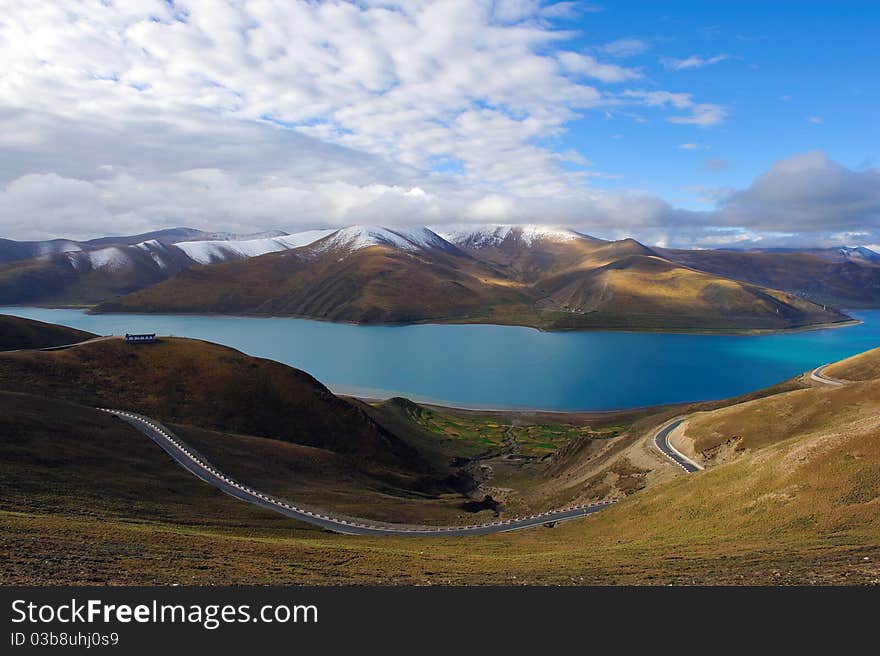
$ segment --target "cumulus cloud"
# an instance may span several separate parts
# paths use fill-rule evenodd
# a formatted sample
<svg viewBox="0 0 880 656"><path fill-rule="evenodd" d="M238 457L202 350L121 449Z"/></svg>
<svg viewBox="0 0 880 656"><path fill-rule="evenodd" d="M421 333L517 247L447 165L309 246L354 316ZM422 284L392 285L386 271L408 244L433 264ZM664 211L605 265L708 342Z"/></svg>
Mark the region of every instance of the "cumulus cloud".
<svg viewBox="0 0 880 656"><path fill-rule="evenodd" d="M876 232L880 226L880 169L872 168L859 171L853 170L831 160L821 150L796 155L776 163L768 171L756 178L750 187L732 194L723 201L715 218L724 224L741 226L770 231L831 231L858 230Z"/></svg>
<svg viewBox="0 0 880 656"><path fill-rule="evenodd" d="M591 50L595 56L565 49L573 33L556 28L553 22L588 8L581 3L528 0L415 0L402 4L379 2L166 1L100 2L89 0L45 0L8 6L0 23L0 54L5 68L0 80L0 182L6 202L0 209L1 232L8 237L100 234L111 224L115 231L181 223L210 228L262 227L258 221L291 228L386 211L389 222L416 210L460 219L483 197L596 199L586 180L605 175L592 169L583 154L555 148L569 123L595 108L649 105L661 112L689 109L685 119L699 125L712 123L691 96L684 105L654 104L639 95L624 96L600 86L642 80L640 70L602 61L599 57L632 55L644 45L631 38ZM422 189L426 195L415 201L407 189ZM329 193L334 183L346 193Z"/></svg>
<svg viewBox="0 0 880 656"><path fill-rule="evenodd" d="M663 119L686 126L709 127L725 120L726 108L686 93L649 87L640 70L602 60L639 54L647 45L630 38L574 52L568 46L572 33L556 28L554 21L578 9L575 5L534 0L413 0L402 5L384 2L158 1L57 0L9 4L0 23L0 200L0 235L13 238L86 237L183 225L240 232L273 228L288 230L368 222L400 224L498 220L561 223L602 236L635 235L675 244L796 230L804 211L816 239L860 228L877 244L876 168L855 172L812 154L779 163L746 190L727 195L716 212L684 211L639 190L598 190L589 181L610 175L593 169L585 153L570 150L563 139L568 123L599 110L643 120Z"/></svg>
<svg viewBox="0 0 880 656"><path fill-rule="evenodd" d="M704 248L731 247L801 247L880 244L880 168L854 170L833 161L819 150L798 154L777 162L768 170L757 177L749 187L740 190L700 189L706 200L716 204L716 208L708 211L691 211L655 206L652 218L632 229L645 242ZM624 229L614 235L623 235Z"/></svg>
<svg viewBox="0 0 880 656"><path fill-rule="evenodd" d="M644 76L640 71L611 64L601 63L591 56L573 52L564 52L559 54L559 61L565 71L597 79L609 83L616 83L639 79Z"/></svg>

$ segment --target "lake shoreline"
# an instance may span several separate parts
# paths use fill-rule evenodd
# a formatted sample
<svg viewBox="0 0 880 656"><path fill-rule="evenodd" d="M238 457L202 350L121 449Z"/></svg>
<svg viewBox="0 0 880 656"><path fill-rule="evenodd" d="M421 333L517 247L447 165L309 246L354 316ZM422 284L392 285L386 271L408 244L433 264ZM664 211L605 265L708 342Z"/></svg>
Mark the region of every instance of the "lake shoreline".
<svg viewBox="0 0 880 656"><path fill-rule="evenodd" d="M81 310L92 316L147 316L154 315L163 316L268 319L296 319L324 323L368 327L386 327L390 328L426 325L449 326L453 325L513 327L523 328L549 334L582 333L604 333L699 335L744 336L782 334L856 326L861 324L861 320L850 318L839 321L782 328L723 328L711 329L683 328L653 328L639 329L602 326L564 329L550 329L523 323L496 323L491 321L469 320L465 318L453 318L444 321L432 320L421 320L408 322L376 323L326 319L303 315L282 315L255 313L218 313L156 312L145 311L137 312L95 312L96 305L74 305L33 304L29 305L7 305L2 308L31 307L50 309L72 309ZM847 310L839 310L847 315Z"/></svg>
<svg viewBox="0 0 880 656"><path fill-rule="evenodd" d="M501 413L511 416L540 414L561 419L582 412L598 417L662 406L715 401L774 385L816 367L880 345L880 310L854 311L852 321L758 335L680 334L616 331L547 332L515 326L483 324L419 324L401 327L331 323L286 317L156 314L87 314L84 309L5 306L0 312L64 325L99 334L151 332L209 341L300 369L316 378L337 394L376 401L399 396L424 404L467 412Z"/></svg>

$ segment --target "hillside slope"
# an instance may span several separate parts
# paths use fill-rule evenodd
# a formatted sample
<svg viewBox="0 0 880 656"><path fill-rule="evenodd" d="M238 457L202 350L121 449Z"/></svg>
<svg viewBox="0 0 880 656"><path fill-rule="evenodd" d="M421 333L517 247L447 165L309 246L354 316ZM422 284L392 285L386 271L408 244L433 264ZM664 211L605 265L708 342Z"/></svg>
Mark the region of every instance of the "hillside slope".
<svg viewBox="0 0 880 656"><path fill-rule="evenodd" d="M109 418L93 413L74 422L52 424L54 417L68 416L54 406L49 414L25 405L8 425L0 414L0 435L17 425L45 425L39 438L15 436L14 457L0 461L0 487L25 475L38 444L48 445L66 426L84 421L54 460L50 449L23 496L11 485L0 493L0 540L12 555L0 572L1 583L127 583L334 584L674 584L778 585L783 584L874 584L880 583L880 419L875 412L851 417L848 403L828 403L826 412L764 444L754 443L732 459L694 475L681 475L638 492L599 514L555 527L475 538L372 538L326 535L216 493L164 459L167 471L158 471L164 455L140 441L128 451L118 448L135 434L109 434L116 427ZM126 476L109 478L113 494L90 493L91 480L81 475L65 478L65 461L91 465L113 462ZM771 422L789 391L758 402L748 402L719 412L737 411L749 424L762 415ZM229 458L247 458L247 445L243 441ZM105 453L95 457L94 436L102 437ZM813 399L822 399L836 390L816 387Z"/></svg>
<svg viewBox="0 0 880 656"><path fill-rule="evenodd" d="M813 440L832 442L845 436L860 434L868 443L877 440L880 434L874 434L880 401L880 349L875 349L831 365L826 370L829 374L852 382L837 387L819 384L803 389L789 391L716 410L692 414L673 440L705 465L728 462L756 450L786 442Z"/></svg>
<svg viewBox="0 0 880 656"><path fill-rule="evenodd" d="M880 306L880 267L875 263L849 258L835 261L820 253L735 251L719 250L685 250L661 249L660 253L672 261L697 269L748 283L782 290L819 304L845 308L863 308Z"/></svg>
<svg viewBox="0 0 880 656"><path fill-rule="evenodd" d="M683 267L653 255L627 255L595 269L578 270L541 281L542 286L554 290L548 294L553 305L571 312L572 316L559 319L560 325L598 324L609 327L634 327L652 329L712 329L721 326L733 329L780 329L826 322L844 321L848 318L840 312L826 310L787 293L737 282L733 280Z"/></svg>
<svg viewBox="0 0 880 656"><path fill-rule="evenodd" d="M0 354L0 389L62 399L85 405L119 407L136 411L163 421L197 425L204 428L273 438L348 454L358 454L413 471L429 469L416 451L372 420L367 414L336 396L308 374L273 361L249 357L232 349L196 340L165 338L154 344L132 346L119 339L92 343L68 350L48 352L24 352Z"/></svg>
<svg viewBox="0 0 880 656"><path fill-rule="evenodd" d="M367 323L400 323L484 314L495 304L527 301L528 296L507 284L494 284L495 272L444 242L407 245L406 240L391 242L391 237L379 239L364 231L349 235L337 233L313 246L242 261L188 270L166 282L100 305L97 311L204 312L250 313L303 316L328 320Z"/></svg>
<svg viewBox="0 0 880 656"><path fill-rule="evenodd" d="M23 349L39 349L76 343L96 336L91 333L71 328L9 315L0 315L0 351Z"/></svg>
<svg viewBox="0 0 880 656"><path fill-rule="evenodd" d="M833 378L849 381L864 381L880 379L880 349L873 349L838 362L826 367L825 372Z"/></svg>
<svg viewBox="0 0 880 656"><path fill-rule="evenodd" d="M317 230L291 234L275 232L242 236L178 228L132 236L106 237L83 242L56 240L45 242L0 242L0 304L38 303L56 305L90 305L158 283L189 267L239 260L307 245L333 232L329 230Z"/></svg>
<svg viewBox="0 0 880 656"><path fill-rule="evenodd" d="M308 246L235 263L183 271L168 281L99 305L98 312L208 312L274 314L363 323L407 323L425 321L480 322L526 325L548 329L738 330L791 328L847 320L845 315L780 291L742 283L673 263L632 239L609 243L573 232L540 228L506 227L477 233L451 232L452 243L426 229L406 231L364 226L342 230Z"/></svg>

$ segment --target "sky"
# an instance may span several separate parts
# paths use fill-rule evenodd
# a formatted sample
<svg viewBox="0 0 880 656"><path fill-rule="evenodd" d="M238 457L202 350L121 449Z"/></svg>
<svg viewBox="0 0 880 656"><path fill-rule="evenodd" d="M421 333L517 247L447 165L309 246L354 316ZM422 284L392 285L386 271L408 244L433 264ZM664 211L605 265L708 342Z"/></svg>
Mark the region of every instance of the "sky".
<svg viewBox="0 0 880 656"><path fill-rule="evenodd" d="M536 223L562 225L605 238L633 236L649 244L698 248L857 245L880 247L880 3L866 0L774 0L541 2L536 0L440 0L325 2L286 0L0 0L0 237L16 239L83 238L184 226L216 231L298 230L356 224Z"/></svg>

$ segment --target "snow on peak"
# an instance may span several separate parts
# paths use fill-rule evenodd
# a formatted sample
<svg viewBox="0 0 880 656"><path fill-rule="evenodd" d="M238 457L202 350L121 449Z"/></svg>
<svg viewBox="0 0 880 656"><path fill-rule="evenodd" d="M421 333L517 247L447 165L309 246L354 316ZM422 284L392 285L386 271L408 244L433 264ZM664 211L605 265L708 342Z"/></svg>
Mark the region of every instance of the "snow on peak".
<svg viewBox="0 0 880 656"><path fill-rule="evenodd" d="M855 258L867 260L872 262L876 262L880 261L880 254L869 248L864 246L844 246L839 249L840 253L845 257L850 258Z"/></svg>
<svg viewBox="0 0 880 656"><path fill-rule="evenodd" d="M38 256L50 255L81 251L82 247L75 242L68 240L53 240L51 241L39 242L37 246L38 250Z"/></svg>
<svg viewBox="0 0 880 656"><path fill-rule="evenodd" d="M165 244L155 239L154 239L135 244L135 247L148 253L159 268L164 269L168 269L168 264L162 256L163 254L167 254L168 249Z"/></svg>
<svg viewBox="0 0 880 656"><path fill-rule="evenodd" d="M460 225L451 226L440 232L443 237L454 244L475 248L483 248L495 246L509 239L516 239L528 246L532 246L535 241L545 241L566 242L585 238L581 234L570 229L553 226L541 225Z"/></svg>
<svg viewBox="0 0 880 656"><path fill-rule="evenodd" d="M226 242L235 241L250 241L254 240L288 236L288 233L280 230L267 230L262 232L248 233L217 232L203 233L194 241L222 241Z"/></svg>
<svg viewBox="0 0 880 656"><path fill-rule="evenodd" d="M429 248L450 249L450 244L437 234L426 227L398 228L391 229L380 226L351 226L337 231L329 238L316 247L323 251L340 249L354 251L373 246L389 246L409 251L416 251Z"/></svg>
<svg viewBox="0 0 880 656"><path fill-rule="evenodd" d="M92 269L97 270L117 271L128 267L132 261L130 255L121 247L113 246L83 253L89 259Z"/></svg>
<svg viewBox="0 0 880 656"><path fill-rule="evenodd" d="M208 264L236 259L242 259L260 256L266 254L305 246L333 233L332 230L314 230L265 238L242 240L211 240L180 242L175 245L191 259L200 264Z"/></svg>

